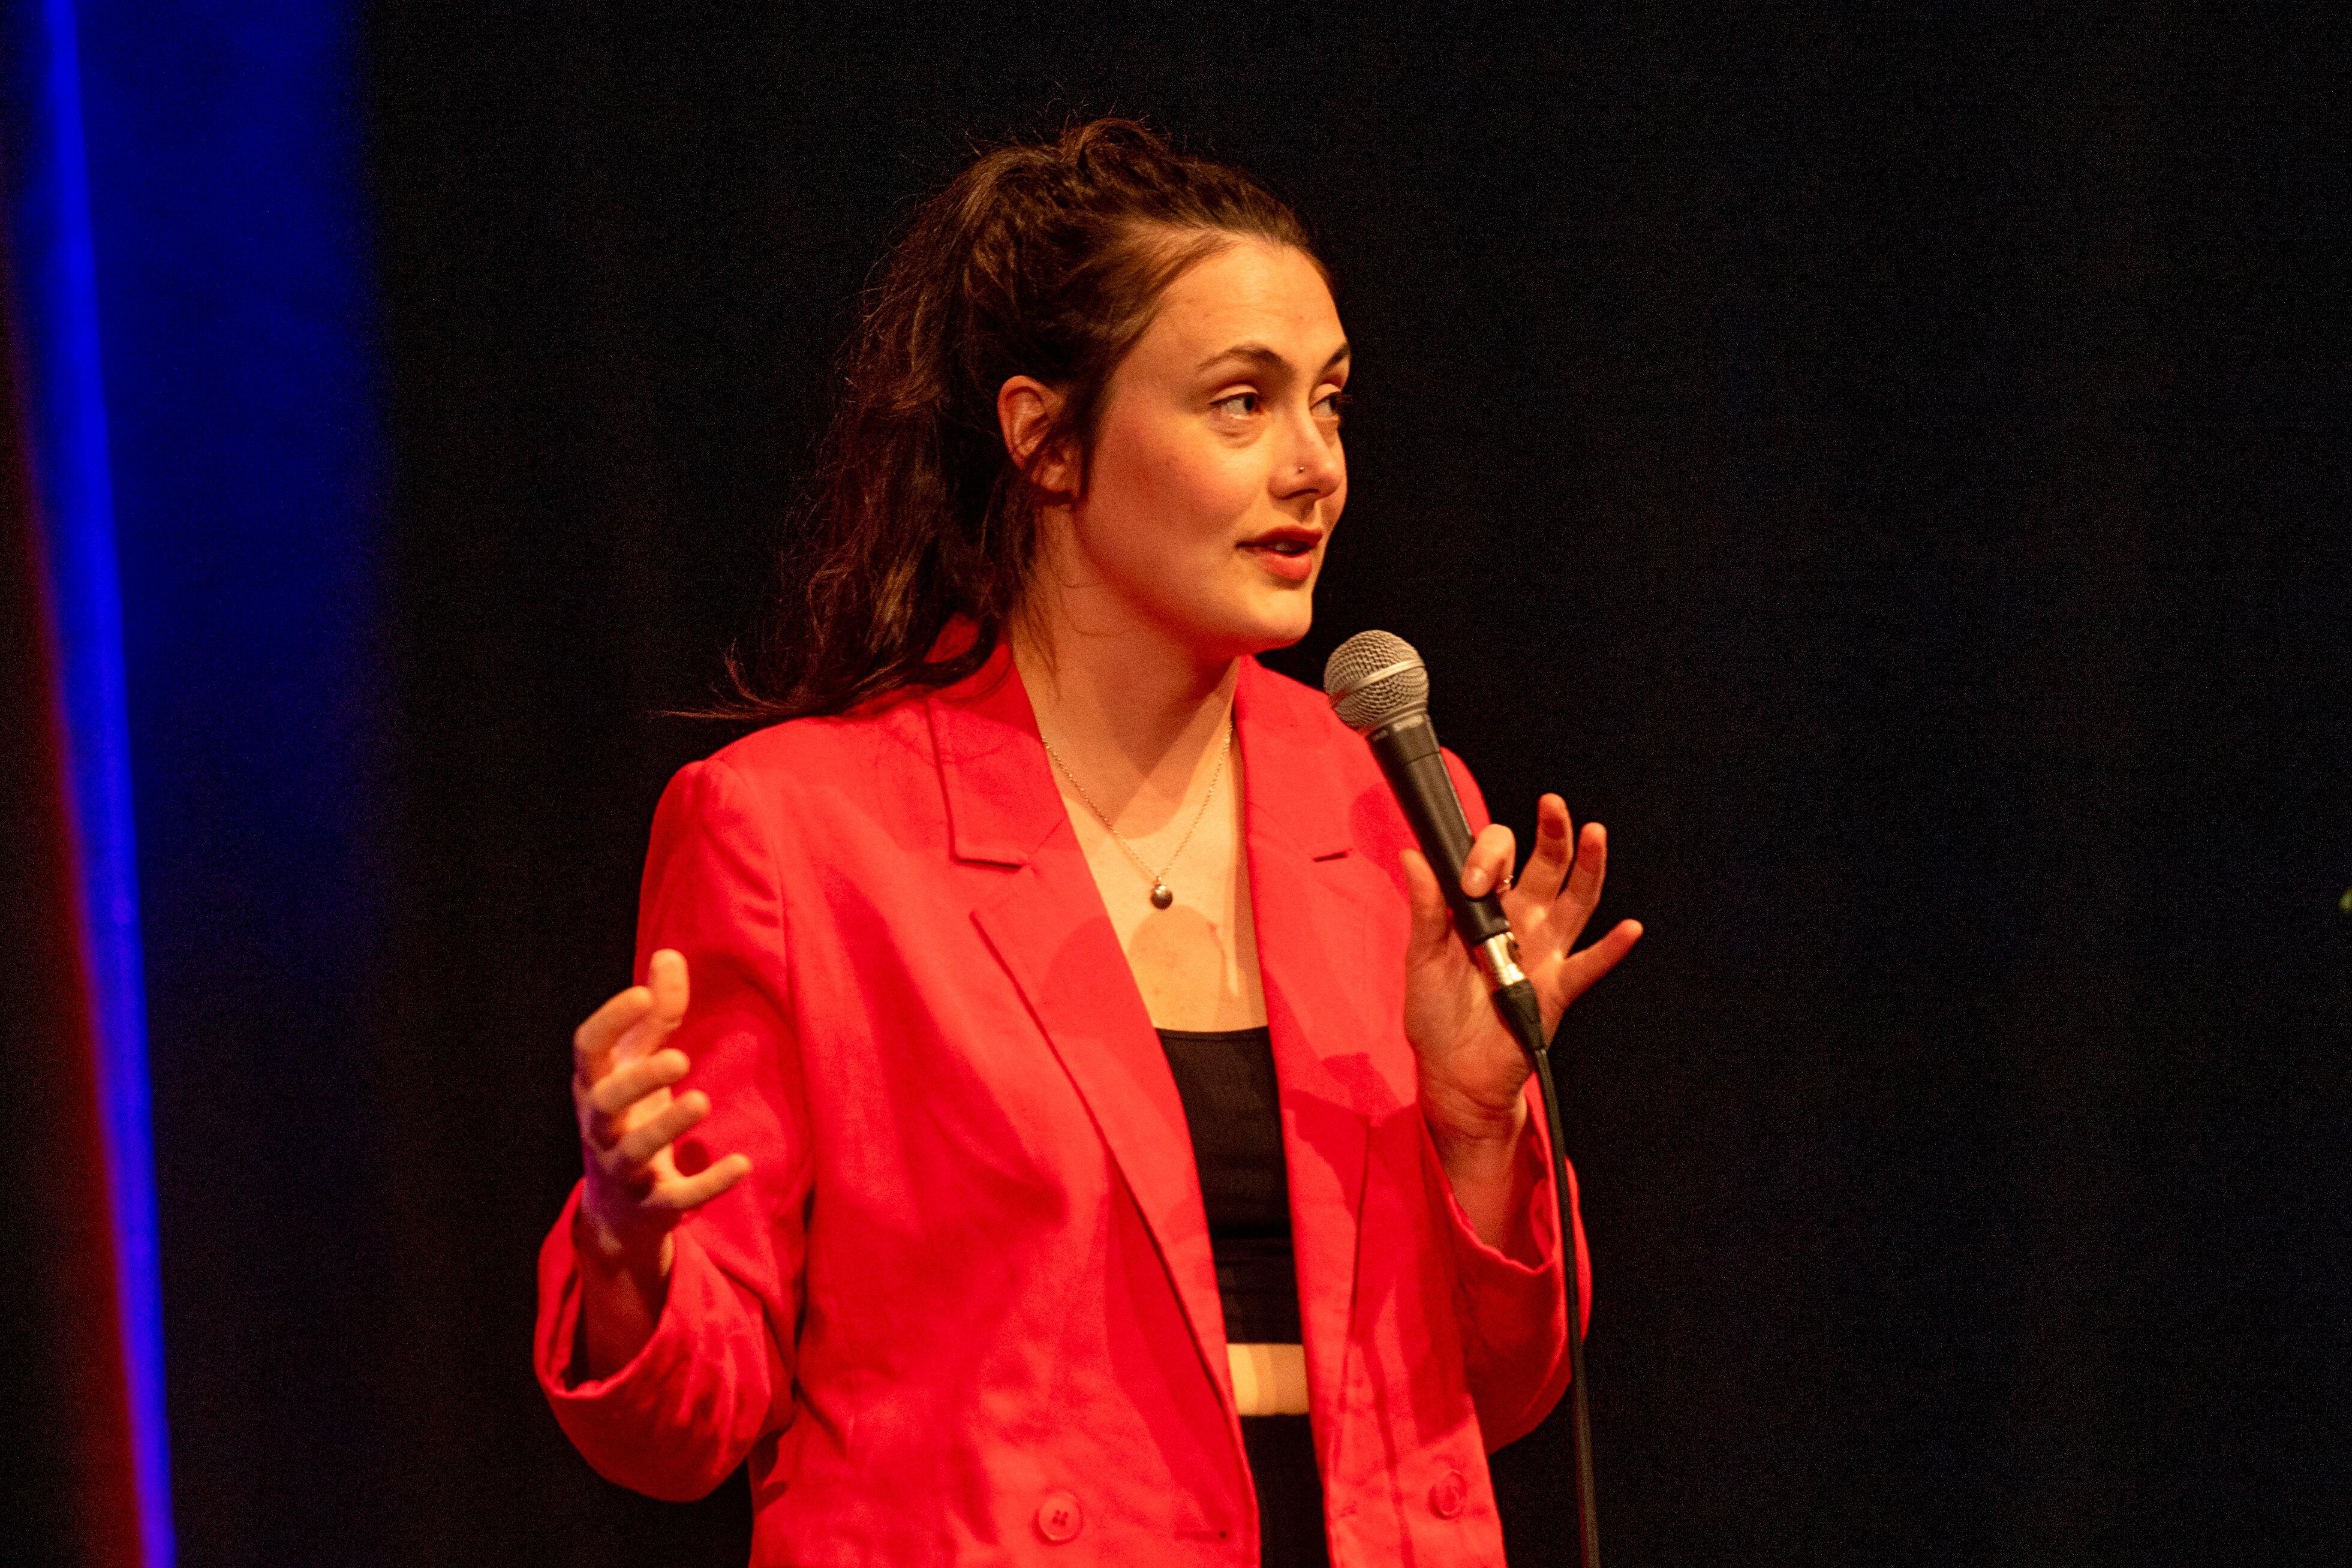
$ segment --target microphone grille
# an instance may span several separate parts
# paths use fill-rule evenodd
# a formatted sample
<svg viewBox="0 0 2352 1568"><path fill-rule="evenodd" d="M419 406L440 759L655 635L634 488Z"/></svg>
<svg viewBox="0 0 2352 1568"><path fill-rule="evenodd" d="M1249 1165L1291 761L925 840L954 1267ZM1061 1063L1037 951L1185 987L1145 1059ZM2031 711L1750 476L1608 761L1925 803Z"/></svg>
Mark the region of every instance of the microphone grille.
<svg viewBox="0 0 2352 1568"><path fill-rule="evenodd" d="M1428 707L1429 676L1418 653L1404 640L1383 631L1365 631L1347 639L1328 658L1324 675L1325 690L1342 723L1363 734Z"/></svg>

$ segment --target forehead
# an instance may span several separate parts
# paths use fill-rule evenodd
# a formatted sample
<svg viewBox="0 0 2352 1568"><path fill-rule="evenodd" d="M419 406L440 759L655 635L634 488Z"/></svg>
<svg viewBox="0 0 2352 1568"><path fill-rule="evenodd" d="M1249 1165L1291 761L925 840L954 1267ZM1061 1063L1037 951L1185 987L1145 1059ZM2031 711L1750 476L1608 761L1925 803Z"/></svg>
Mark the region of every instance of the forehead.
<svg viewBox="0 0 2352 1568"><path fill-rule="evenodd" d="M1308 368L1318 370L1345 340L1336 308L1320 271L1303 252L1243 238L1189 268L1166 288L1156 316L1132 353L1183 371L1238 343L1259 342Z"/></svg>

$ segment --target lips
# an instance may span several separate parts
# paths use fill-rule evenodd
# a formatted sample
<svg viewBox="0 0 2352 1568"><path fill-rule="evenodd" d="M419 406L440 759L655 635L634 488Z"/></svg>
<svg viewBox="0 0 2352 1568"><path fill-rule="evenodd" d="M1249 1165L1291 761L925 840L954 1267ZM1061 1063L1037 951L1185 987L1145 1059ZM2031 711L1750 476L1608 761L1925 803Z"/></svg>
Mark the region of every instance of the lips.
<svg viewBox="0 0 2352 1568"><path fill-rule="evenodd" d="M1268 549L1281 555L1300 555L1310 551L1323 538L1322 530L1302 526L1289 526L1270 529L1244 542L1241 548Z"/></svg>
<svg viewBox="0 0 2352 1568"><path fill-rule="evenodd" d="M1302 527L1286 527L1271 529L1237 546L1271 574L1289 581L1302 582L1311 576L1315 564L1315 549L1323 537L1322 530Z"/></svg>

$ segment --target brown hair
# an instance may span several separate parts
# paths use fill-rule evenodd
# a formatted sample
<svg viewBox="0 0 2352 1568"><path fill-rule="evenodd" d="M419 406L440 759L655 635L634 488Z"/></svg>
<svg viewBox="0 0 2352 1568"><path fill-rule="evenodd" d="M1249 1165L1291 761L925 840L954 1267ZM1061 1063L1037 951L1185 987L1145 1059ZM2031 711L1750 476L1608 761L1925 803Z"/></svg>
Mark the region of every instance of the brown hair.
<svg viewBox="0 0 2352 1568"><path fill-rule="evenodd" d="M1095 120L1046 142L990 150L923 204L887 258L844 360L844 385L784 565L785 585L773 626L753 658L728 657L738 697L730 716L765 720L843 712L901 689L952 685L985 664L1019 608L1036 553L1040 507L1053 500L1007 453L995 412L999 389L1012 376L1028 374L1063 392L1062 410L1034 452L1067 451L1083 483L1104 392L1117 365L1148 327L1161 293L1188 268L1242 235L1314 253L1303 226L1285 204L1240 170L1181 152L1134 120ZM961 615L978 632L967 645L933 653L943 631Z"/></svg>

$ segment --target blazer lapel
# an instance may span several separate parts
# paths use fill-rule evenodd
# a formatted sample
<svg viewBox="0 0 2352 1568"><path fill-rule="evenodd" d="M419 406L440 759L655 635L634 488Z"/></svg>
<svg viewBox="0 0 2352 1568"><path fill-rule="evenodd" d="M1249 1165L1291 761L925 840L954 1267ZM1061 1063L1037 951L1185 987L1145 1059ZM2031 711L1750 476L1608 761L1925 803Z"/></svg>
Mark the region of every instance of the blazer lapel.
<svg viewBox="0 0 2352 1568"><path fill-rule="evenodd" d="M1365 868L1351 864L1350 798L1341 781L1349 771L1330 748L1352 740L1301 706L1301 696L1252 660L1245 661L1235 700L1244 765L1245 846L1261 973L1279 1082L1310 1395L1328 1474L1338 1433L1351 1326L1370 1114L1390 1098L1375 1072L1370 1044L1396 1029L1397 1019L1374 1018L1367 998L1386 989L1367 985L1367 912L1358 891Z"/></svg>
<svg viewBox="0 0 2352 1568"><path fill-rule="evenodd" d="M1162 1050L1050 773L1029 700L1003 650L971 681L928 699L949 811L951 846L958 858L1016 868L1001 894L972 909L972 918L1021 992L1088 1110L1137 1204L1181 1301L1204 1367L1231 1415L1220 1298L1183 1109Z"/></svg>

